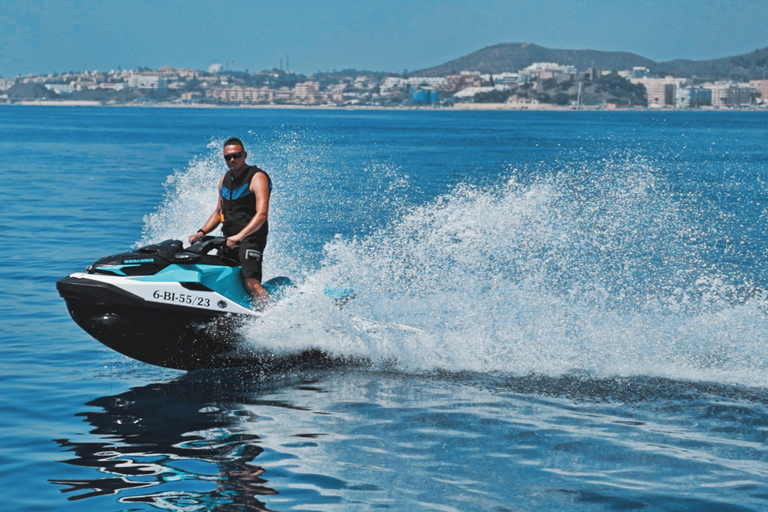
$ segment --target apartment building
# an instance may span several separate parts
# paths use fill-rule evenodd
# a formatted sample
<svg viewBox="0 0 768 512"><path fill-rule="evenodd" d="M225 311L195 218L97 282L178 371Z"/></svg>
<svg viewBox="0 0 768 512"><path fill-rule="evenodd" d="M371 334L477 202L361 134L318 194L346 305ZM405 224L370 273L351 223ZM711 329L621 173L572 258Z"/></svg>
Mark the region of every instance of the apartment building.
<svg viewBox="0 0 768 512"><path fill-rule="evenodd" d="M634 84L639 84L645 87L647 95L648 107L651 108L674 107L676 105L677 91L680 88L687 82L687 79L681 78L666 77L664 78L649 78L629 79Z"/></svg>
<svg viewBox="0 0 768 512"><path fill-rule="evenodd" d="M481 87L483 84L482 78L479 73L475 74L462 73L457 75L449 75L445 77L448 82L448 89L453 90L462 90L471 87Z"/></svg>
<svg viewBox="0 0 768 512"><path fill-rule="evenodd" d="M321 98L319 82L313 81L307 81L295 85L293 93L293 98L295 102L303 104L315 104L319 103Z"/></svg>
<svg viewBox="0 0 768 512"><path fill-rule="evenodd" d="M212 99L227 103L271 103L275 101L276 97L276 91L267 87L256 88L254 87L230 86L228 87L214 87L206 91L206 97Z"/></svg>

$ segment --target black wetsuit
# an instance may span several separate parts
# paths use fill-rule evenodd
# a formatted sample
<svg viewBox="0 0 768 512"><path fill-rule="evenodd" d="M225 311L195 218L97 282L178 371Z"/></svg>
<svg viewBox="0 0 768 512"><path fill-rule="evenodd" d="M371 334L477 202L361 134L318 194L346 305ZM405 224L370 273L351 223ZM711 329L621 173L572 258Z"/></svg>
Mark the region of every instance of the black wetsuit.
<svg viewBox="0 0 768 512"><path fill-rule="evenodd" d="M225 174L221 189L222 203L222 210L224 217L222 232L226 237L233 236L240 232L253 218L256 214L256 198L254 193L250 188L251 182L256 173L263 173L268 179L270 195L272 188L272 180L266 172L255 166L250 166L235 178L232 169ZM267 220L257 231L243 239L236 250L227 251L229 257L237 257L242 266L242 276L262 280L262 264L263 252L266 246L269 228Z"/></svg>

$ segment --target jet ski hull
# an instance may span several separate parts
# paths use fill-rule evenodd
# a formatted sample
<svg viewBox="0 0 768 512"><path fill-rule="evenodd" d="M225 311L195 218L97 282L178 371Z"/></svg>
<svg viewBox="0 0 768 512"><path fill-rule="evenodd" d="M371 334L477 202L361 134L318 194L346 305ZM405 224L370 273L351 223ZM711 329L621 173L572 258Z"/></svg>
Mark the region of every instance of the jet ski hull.
<svg viewBox="0 0 768 512"><path fill-rule="evenodd" d="M233 357L231 353L238 348L242 353L242 337L237 330L244 320L243 315L189 308L170 304L149 303L145 300L114 285L74 275L58 281L57 289L65 301L71 317L83 330L108 347L131 358L153 365L184 370L248 365L255 364L254 357Z"/></svg>

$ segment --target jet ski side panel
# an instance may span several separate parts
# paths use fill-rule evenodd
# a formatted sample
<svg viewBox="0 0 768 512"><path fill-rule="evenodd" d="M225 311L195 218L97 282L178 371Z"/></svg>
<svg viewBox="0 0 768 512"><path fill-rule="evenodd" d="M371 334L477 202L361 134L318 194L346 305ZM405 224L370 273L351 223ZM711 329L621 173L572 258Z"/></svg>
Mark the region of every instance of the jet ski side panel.
<svg viewBox="0 0 768 512"><path fill-rule="evenodd" d="M242 340L238 328L244 316L209 309L188 307L172 302L151 302L120 287L103 280L95 280L87 274L75 274L58 282L57 289L66 302L70 314L75 322L90 335L112 349L134 359L154 365L185 370L246 365L254 362L228 356ZM179 283L169 283L180 287Z"/></svg>

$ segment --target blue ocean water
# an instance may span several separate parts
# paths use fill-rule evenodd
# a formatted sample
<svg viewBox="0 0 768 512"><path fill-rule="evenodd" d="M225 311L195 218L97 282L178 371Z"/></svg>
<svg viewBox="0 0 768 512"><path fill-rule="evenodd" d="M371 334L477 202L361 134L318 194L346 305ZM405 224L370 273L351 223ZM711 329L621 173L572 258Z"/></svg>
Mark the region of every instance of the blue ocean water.
<svg viewBox="0 0 768 512"><path fill-rule="evenodd" d="M764 256L768 242L768 114L752 112L454 112L5 107L0 107L0 197L6 223L0 294L0 473L3 488L0 510L458 510L767 510L768 506L768 270ZM275 182L264 276L289 275L299 283L295 293L245 329L250 343L273 350L277 358L312 346L339 359L334 367L177 372L134 362L100 345L71 322L54 282L102 257L142 243L189 236L209 215L222 171L219 144L232 134L244 138L251 162L268 170ZM321 293L329 284L355 288L356 299L338 310Z"/></svg>

